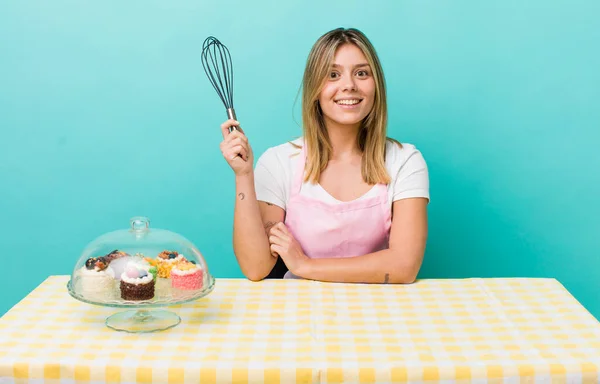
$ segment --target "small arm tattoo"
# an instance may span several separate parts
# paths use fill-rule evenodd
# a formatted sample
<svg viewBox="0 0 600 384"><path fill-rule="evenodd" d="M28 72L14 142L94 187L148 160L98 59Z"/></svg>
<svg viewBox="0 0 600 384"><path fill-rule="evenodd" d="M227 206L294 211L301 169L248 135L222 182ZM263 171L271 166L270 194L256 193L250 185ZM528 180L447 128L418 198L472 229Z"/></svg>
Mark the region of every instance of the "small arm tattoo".
<svg viewBox="0 0 600 384"><path fill-rule="evenodd" d="M243 193L239 193L238 195L240 198L240 200L244 200L245 196L245 194Z"/></svg>
<svg viewBox="0 0 600 384"><path fill-rule="evenodd" d="M265 203L269 206L273 206L273 204L269 203Z"/></svg>
<svg viewBox="0 0 600 384"><path fill-rule="evenodd" d="M384 284L388 284L389 282L389 273L386 273L385 276Z"/></svg>

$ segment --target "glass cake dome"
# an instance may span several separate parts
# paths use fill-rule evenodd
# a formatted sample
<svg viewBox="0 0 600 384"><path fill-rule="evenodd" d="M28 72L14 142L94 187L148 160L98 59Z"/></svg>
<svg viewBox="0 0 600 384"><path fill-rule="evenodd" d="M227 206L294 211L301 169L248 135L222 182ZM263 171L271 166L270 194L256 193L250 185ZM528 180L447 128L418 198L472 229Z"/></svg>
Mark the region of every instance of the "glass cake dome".
<svg viewBox="0 0 600 384"><path fill-rule="evenodd" d="M192 301L207 295L213 290L215 281L209 271L205 260L201 253L189 240L178 234L167 230L150 228L150 219L143 217L135 217L130 220L130 228L106 233L94 240L86 246L74 267L68 286L69 294L76 299L87 303L104 306L136 309L118 313L109 317L106 322L107 326L116 330L131 332L149 332L171 328L181 321L175 313L163 310L149 310L149 308L173 305Z"/></svg>

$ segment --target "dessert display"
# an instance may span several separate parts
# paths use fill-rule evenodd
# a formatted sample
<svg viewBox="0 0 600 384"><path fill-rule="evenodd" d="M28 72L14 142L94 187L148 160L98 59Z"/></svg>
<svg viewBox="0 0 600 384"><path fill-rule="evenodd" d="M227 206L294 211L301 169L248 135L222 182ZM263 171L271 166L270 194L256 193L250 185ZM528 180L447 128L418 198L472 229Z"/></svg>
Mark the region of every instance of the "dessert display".
<svg viewBox="0 0 600 384"><path fill-rule="evenodd" d="M181 252L170 250L163 250L152 256L139 252L133 255L121 250L114 250L105 255L89 257L79 269L75 275L78 283L76 287L80 294L86 298L96 301L109 301L118 298L127 301L139 301L150 300L156 297L168 300L175 290L190 291L201 291L204 286L204 269L194 260L190 260ZM177 295L178 300L183 296Z"/></svg>
<svg viewBox="0 0 600 384"><path fill-rule="evenodd" d="M68 286L69 293L76 299L87 303L115 307L127 307L138 308L167 306L196 300L210 293L214 287L214 279L209 272L204 257L192 243L180 235L166 230L150 228L148 218L137 217L130 220L131 228L114 231L99 237L86 246L74 268ZM149 328L154 322L147 320L128 321L132 324L148 323ZM164 327L165 321L160 321L160 327ZM121 330L124 325L113 328ZM107 322L112 329L114 324ZM143 313L154 312L148 310ZM141 316L139 310L136 315Z"/></svg>

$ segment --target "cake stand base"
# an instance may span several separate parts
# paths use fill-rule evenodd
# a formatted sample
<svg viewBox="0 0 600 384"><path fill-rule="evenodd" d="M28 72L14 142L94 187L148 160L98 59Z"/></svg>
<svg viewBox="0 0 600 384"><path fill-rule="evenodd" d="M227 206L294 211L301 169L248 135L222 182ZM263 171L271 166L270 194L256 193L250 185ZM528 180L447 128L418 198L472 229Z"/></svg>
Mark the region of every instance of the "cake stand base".
<svg viewBox="0 0 600 384"><path fill-rule="evenodd" d="M179 324L181 320L179 316L173 312L162 310L130 310L117 313L107 318L106 323L107 327L118 331L122 331L132 333L142 333L162 331L173 327Z"/></svg>

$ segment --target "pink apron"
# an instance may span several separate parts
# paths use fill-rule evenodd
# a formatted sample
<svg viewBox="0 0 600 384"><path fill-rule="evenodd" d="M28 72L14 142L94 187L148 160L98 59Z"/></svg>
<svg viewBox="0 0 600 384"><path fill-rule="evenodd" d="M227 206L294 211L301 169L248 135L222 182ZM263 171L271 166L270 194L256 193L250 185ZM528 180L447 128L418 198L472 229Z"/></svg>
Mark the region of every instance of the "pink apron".
<svg viewBox="0 0 600 384"><path fill-rule="evenodd" d="M391 225L391 209L388 203L387 184L378 184L373 187L376 193L372 197L361 198L347 202L327 203L308 196L301 195L300 191L303 183L306 155L303 147L297 170L294 176L292 187L286 210L285 224L299 243L307 256L311 258L342 258L362 255L389 248L389 237ZM283 278L293 278L297 277L288 271Z"/></svg>

